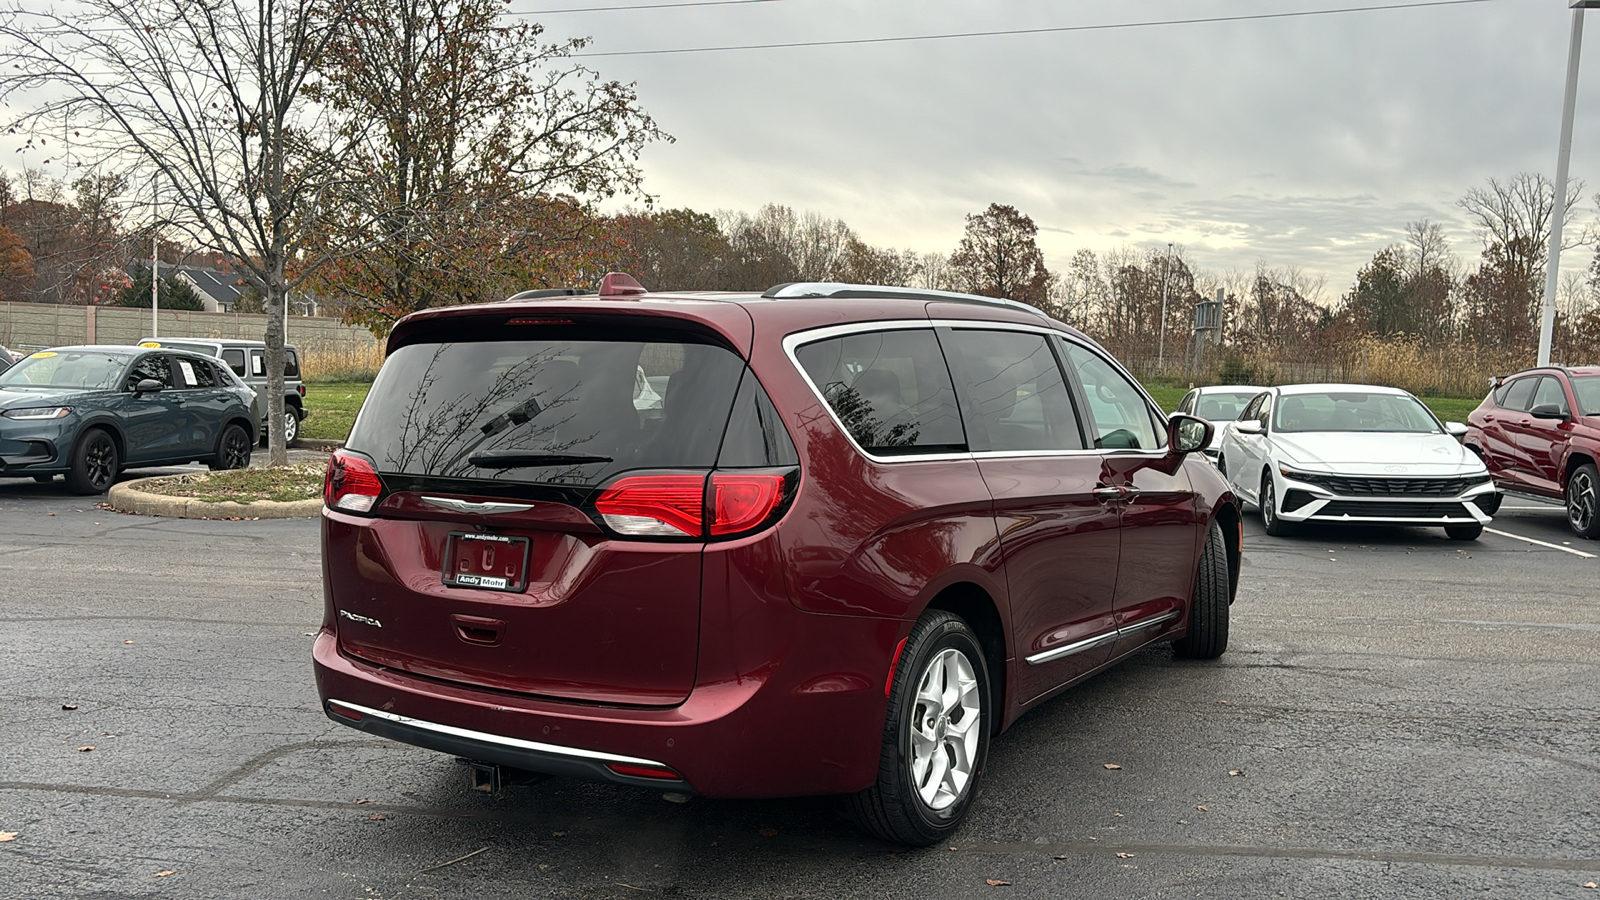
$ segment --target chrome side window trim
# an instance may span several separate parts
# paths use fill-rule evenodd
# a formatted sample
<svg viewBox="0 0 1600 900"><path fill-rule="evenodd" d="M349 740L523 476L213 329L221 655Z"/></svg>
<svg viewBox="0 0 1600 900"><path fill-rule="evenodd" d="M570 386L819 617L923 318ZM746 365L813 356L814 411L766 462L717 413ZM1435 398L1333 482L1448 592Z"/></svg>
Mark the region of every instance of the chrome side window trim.
<svg viewBox="0 0 1600 900"><path fill-rule="evenodd" d="M618 763L659 768L667 768L663 763L646 759L530 741L450 726L395 714L366 707L345 701L330 699L328 703L368 716L430 732L513 748L549 754L609 763Z"/></svg>

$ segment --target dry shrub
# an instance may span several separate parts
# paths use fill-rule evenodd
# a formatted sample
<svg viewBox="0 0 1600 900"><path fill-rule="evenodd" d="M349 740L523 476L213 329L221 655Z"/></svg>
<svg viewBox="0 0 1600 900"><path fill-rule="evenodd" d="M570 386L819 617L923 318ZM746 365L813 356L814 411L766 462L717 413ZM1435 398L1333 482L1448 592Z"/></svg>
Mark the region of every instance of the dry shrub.
<svg viewBox="0 0 1600 900"><path fill-rule="evenodd" d="M311 382L371 381L384 359L384 345L374 342L341 341L314 341L298 345L301 362L302 378Z"/></svg>

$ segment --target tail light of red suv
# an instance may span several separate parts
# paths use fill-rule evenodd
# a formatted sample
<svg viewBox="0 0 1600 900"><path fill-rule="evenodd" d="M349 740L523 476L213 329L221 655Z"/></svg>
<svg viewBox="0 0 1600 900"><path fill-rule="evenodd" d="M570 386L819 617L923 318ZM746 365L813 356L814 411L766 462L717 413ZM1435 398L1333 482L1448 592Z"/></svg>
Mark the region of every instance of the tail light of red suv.
<svg viewBox="0 0 1600 900"><path fill-rule="evenodd" d="M793 494L799 471L791 469L784 471L642 474L621 476L600 491L594 502L595 514L604 525L620 535L632 537L691 538L729 538L755 531L779 518Z"/></svg>
<svg viewBox="0 0 1600 900"><path fill-rule="evenodd" d="M323 501L328 508L351 512L369 512L382 494L383 485L372 463L364 457L342 449L331 454L325 477Z"/></svg>

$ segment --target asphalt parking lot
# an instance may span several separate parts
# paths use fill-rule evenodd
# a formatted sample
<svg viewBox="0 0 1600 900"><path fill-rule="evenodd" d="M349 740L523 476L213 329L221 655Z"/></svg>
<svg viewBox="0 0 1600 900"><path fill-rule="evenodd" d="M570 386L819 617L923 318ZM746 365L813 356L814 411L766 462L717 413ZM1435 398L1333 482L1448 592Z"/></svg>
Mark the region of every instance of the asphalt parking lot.
<svg viewBox="0 0 1600 900"><path fill-rule="evenodd" d="M370 739L327 721L318 708L308 655L322 607L316 521L185 521L126 516L29 480L0 480L0 833L0 897L635 897L653 893L692 897L1527 897L1600 896L1584 885L1600 881L1600 703L1595 576L1600 545L1572 538L1556 506L1511 497L1482 540L1458 544L1424 529L1324 529L1281 540L1263 536L1252 512L1230 651L1216 663L1178 662L1164 649L1146 651L1032 714L994 743L983 795L956 841L924 852L889 847L852 832L829 800L671 803L651 792L554 780L489 796L469 792L465 771L448 757Z"/></svg>

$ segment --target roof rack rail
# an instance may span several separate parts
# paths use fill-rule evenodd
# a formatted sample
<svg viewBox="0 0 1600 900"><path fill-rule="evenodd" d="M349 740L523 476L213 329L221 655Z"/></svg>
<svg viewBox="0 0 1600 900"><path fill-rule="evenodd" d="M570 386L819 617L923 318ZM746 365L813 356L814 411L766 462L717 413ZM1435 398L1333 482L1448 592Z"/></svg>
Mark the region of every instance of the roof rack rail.
<svg viewBox="0 0 1600 900"><path fill-rule="evenodd" d="M761 295L765 299L827 298L832 299L908 299L964 303L993 306L1024 311L1049 320L1049 315L1034 307L1014 300L935 290L825 282L798 282L775 285Z"/></svg>
<svg viewBox="0 0 1600 900"><path fill-rule="evenodd" d="M538 289L522 291L506 298L507 301L538 299L563 296L573 296L592 295L596 293L594 290L574 288L554 288L550 289Z"/></svg>

